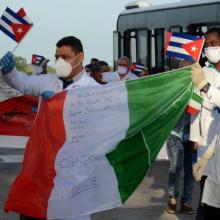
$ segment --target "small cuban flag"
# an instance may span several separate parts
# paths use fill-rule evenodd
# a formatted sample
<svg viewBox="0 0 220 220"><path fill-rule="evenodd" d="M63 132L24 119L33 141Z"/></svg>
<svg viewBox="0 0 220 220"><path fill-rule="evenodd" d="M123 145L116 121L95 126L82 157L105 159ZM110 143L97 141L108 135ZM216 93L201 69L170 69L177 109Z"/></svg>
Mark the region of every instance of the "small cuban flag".
<svg viewBox="0 0 220 220"><path fill-rule="evenodd" d="M0 19L0 30L4 33L9 37L18 43L20 42L30 29L33 24L29 18L27 16L23 8L19 9L19 10L17 13L13 11L12 11L8 6Z"/></svg>
<svg viewBox="0 0 220 220"><path fill-rule="evenodd" d="M46 62L47 61L48 61L45 57L40 55L34 54L32 56L32 65L39 66L40 66Z"/></svg>
<svg viewBox="0 0 220 220"><path fill-rule="evenodd" d="M130 71L138 76L144 71L147 71L147 69L143 64L133 63L132 64L130 68Z"/></svg>
<svg viewBox="0 0 220 220"><path fill-rule="evenodd" d="M166 37L165 49L166 55L170 57L174 57L186 60L193 62L197 62L199 60L203 46L204 42L204 39L198 37L193 35L182 33L173 33L167 32Z"/></svg>

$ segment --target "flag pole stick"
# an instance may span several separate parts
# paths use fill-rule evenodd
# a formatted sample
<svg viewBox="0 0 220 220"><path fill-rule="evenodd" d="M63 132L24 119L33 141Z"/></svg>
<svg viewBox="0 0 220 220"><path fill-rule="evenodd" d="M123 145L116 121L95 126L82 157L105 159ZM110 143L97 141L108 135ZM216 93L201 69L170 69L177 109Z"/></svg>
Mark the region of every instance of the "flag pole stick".
<svg viewBox="0 0 220 220"><path fill-rule="evenodd" d="M16 45L11 52L12 52L13 55L16 49L17 49L20 44L21 43L17 43Z"/></svg>

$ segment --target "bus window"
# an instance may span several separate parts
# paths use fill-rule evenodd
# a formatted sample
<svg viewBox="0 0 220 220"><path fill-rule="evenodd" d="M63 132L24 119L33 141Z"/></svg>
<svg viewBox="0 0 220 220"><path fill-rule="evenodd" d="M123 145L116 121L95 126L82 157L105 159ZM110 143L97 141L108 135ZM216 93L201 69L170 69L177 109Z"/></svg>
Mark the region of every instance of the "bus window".
<svg viewBox="0 0 220 220"><path fill-rule="evenodd" d="M121 55L120 54L120 40L121 42L120 36L120 32L114 31L113 34L113 56L114 66L116 66L116 64L118 60L118 59Z"/></svg>
<svg viewBox="0 0 220 220"><path fill-rule="evenodd" d="M157 73L165 71L164 70L164 29L156 29L155 32L155 47L156 63L156 71Z"/></svg>
<svg viewBox="0 0 220 220"><path fill-rule="evenodd" d="M156 57L155 50L155 46L156 48L155 43L155 39L154 30L152 30L151 33L151 63L150 64L151 68L155 68L156 66L156 58L155 55Z"/></svg>
<svg viewBox="0 0 220 220"><path fill-rule="evenodd" d="M147 68L148 66L148 54L147 56L148 52L148 31L146 30L141 30L137 32L138 50L137 49L138 53L137 55L138 59L138 63L140 63L146 66Z"/></svg>
<svg viewBox="0 0 220 220"><path fill-rule="evenodd" d="M137 62L137 45L136 34L135 32L131 32L130 45L130 59L131 63L136 62Z"/></svg>
<svg viewBox="0 0 220 220"><path fill-rule="evenodd" d="M128 31L124 32L124 38L123 36L124 42L124 52L123 56L127 56L130 60L132 62L136 62L137 58L137 38L136 31Z"/></svg>

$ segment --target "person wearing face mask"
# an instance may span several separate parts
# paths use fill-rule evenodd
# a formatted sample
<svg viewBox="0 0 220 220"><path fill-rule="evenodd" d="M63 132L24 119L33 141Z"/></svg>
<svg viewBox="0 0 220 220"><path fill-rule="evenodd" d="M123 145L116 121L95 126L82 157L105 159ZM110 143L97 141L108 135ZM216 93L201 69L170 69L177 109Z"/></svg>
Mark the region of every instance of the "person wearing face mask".
<svg viewBox="0 0 220 220"><path fill-rule="evenodd" d="M90 76L94 78L96 82L100 84L101 85L107 84L108 83L104 81L101 71L101 67L99 63L96 63L91 66L91 71Z"/></svg>
<svg viewBox="0 0 220 220"><path fill-rule="evenodd" d="M99 85L95 80L88 75L83 67L83 62L84 56L83 47L80 40L73 36L69 36L63 38L57 42L56 46L57 46L55 54L56 60L55 66L56 70L56 74L49 74L33 75L29 76L17 70L15 60L13 55L10 51L0 59L1 73L2 71L3 78L8 85L24 94L36 96L41 96L48 99L56 93L69 89L73 88L91 86L95 86ZM64 219L66 220L88 220L91 218L88 216L80 216L79 217L69 218ZM35 218L27 216L21 215L19 220L39 220L39 218Z"/></svg>
<svg viewBox="0 0 220 220"><path fill-rule="evenodd" d="M214 136L212 139L212 144L209 145L199 161L195 164L195 168L194 170L196 178L200 179L202 175L204 169L210 161L208 174L204 184L204 188L202 196L203 214L202 218L196 218L204 220L215 219L220 219L220 118L219 113L215 109L220 107L220 87L212 82L208 81L206 77L203 69L198 64L194 64L191 73L191 77L195 87L200 91L204 99L205 104L209 103L209 107L213 107L214 109L212 113L213 119L210 124L209 131L210 135ZM211 120L207 116L206 120Z"/></svg>
<svg viewBox="0 0 220 220"><path fill-rule="evenodd" d="M66 89L69 89L74 87L89 86L94 86L98 85L93 78L89 77L84 68L83 69L83 64L84 54L82 45L80 40L73 36L69 36L63 38L57 42L56 47L57 45L55 56L56 60L55 64L56 74L51 74L51 73L40 75L33 75L29 76L17 70L15 60L13 55L10 51L0 59L0 64L2 67L1 71L2 71L3 78L8 85L18 90L24 94L36 96L41 96L44 92L49 91L56 93Z"/></svg>
<svg viewBox="0 0 220 220"><path fill-rule="evenodd" d="M118 80L126 80L137 79L138 77L134 74L129 71L130 69L130 59L129 61L128 57L124 56L120 58L119 59L117 65L117 70L115 72L118 76Z"/></svg>
<svg viewBox="0 0 220 220"><path fill-rule="evenodd" d="M209 83L200 86L201 94L204 98L201 111L197 116L192 116L191 119L190 136L190 140L194 142L195 149L197 149L198 161L193 167L193 172L196 180L200 181L200 199L196 215L196 220L204 220L204 207L201 201L204 187L207 177L212 169L213 160L211 156L208 160L206 154L207 149L214 146L216 142L219 130L220 109L216 104L210 103L206 96L205 97L205 93L209 88L210 84L219 90L220 90L220 28L213 28L209 29L205 35L205 39L204 48L205 55L208 60L205 67L203 67L204 74L205 80Z"/></svg>

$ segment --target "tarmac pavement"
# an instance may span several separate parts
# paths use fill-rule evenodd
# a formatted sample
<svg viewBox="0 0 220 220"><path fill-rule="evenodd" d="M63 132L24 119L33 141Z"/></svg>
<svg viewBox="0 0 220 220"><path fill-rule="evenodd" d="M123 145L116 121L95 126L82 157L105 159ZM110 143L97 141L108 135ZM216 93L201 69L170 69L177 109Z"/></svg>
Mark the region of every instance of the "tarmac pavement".
<svg viewBox="0 0 220 220"><path fill-rule="evenodd" d="M167 203L167 189L168 173L169 161L155 161L151 168L138 188L132 196L131 196L123 207L117 208L110 210L97 213L92 215L92 220L193 220L195 215L186 215L178 213L176 215L168 214L165 210ZM24 149L12 148L4 148L0 147L0 220L18 220L19 218L17 214L11 213L4 213L3 208L6 197L12 183L15 178L18 174L21 167L21 162ZM195 183L195 187L193 195L193 207L196 208L199 194L199 188L198 183Z"/></svg>

